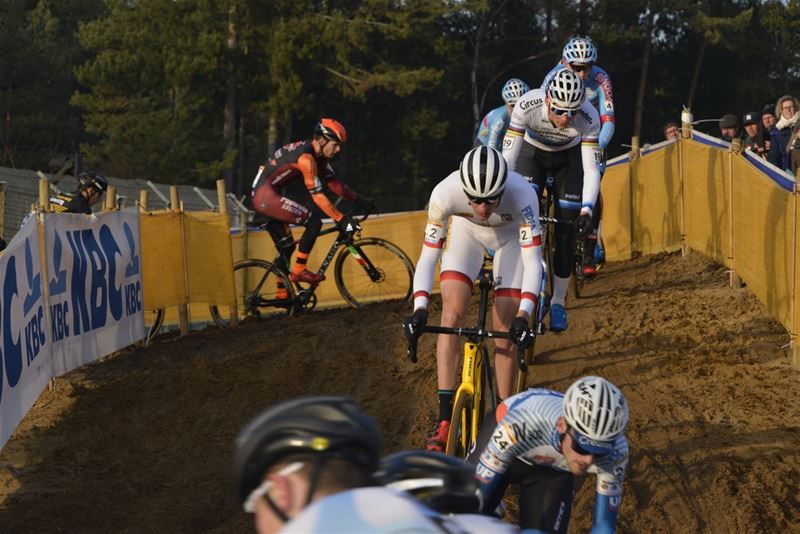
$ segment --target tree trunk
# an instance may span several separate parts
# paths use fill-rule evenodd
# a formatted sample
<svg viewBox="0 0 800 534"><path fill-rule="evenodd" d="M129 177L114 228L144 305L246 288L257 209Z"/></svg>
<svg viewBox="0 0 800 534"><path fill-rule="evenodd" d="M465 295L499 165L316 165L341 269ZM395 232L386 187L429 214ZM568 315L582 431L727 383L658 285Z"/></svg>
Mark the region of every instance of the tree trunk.
<svg viewBox="0 0 800 534"><path fill-rule="evenodd" d="M228 72L226 90L226 100L224 116L223 136L226 144L226 148L229 152L237 148L237 88L236 65L235 57L238 46L238 39L236 23L236 6L233 2L229 7L228 34L227 44L228 58ZM225 186L228 191L234 191L234 163L224 169Z"/></svg>
<svg viewBox="0 0 800 534"><path fill-rule="evenodd" d="M274 114L270 114L268 119L267 142L267 156L271 156L278 148L277 144L278 136L277 120Z"/></svg>
<svg viewBox="0 0 800 534"><path fill-rule="evenodd" d="M697 86L699 82L700 73L702 68L702 64L704 59L704 55L708 45L708 41L704 38L703 39L695 63L690 84L687 102L687 108L692 109Z"/></svg>
<svg viewBox="0 0 800 534"><path fill-rule="evenodd" d="M654 22L655 9L652 4L648 3L648 8L649 12L644 34L645 40L642 56L642 61L636 105L633 132L633 136L641 138L641 132L644 103L644 99L647 83L647 77L651 55L652 41L652 33Z"/></svg>

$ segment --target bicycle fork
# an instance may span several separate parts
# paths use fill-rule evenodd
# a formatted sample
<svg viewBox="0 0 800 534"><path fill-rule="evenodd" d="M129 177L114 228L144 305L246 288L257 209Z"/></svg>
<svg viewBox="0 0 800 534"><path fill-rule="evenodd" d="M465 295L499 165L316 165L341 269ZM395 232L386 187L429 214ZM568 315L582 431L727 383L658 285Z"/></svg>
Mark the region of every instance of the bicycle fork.
<svg viewBox="0 0 800 534"><path fill-rule="evenodd" d="M470 412L463 411L452 415L461 419L459 425L451 424L450 433L461 432L460 436L448 436L448 443L458 443L461 450L466 452L470 450L477 436L481 417L481 405L480 398L484 393L481 384L475 381L481 379L485 363L478 345L468 341L464 346L464 351L461 376L462 380L453 398L456 399L467 394L472 400ZM452 454L456 451L447 450L447 454Z"/></svg>

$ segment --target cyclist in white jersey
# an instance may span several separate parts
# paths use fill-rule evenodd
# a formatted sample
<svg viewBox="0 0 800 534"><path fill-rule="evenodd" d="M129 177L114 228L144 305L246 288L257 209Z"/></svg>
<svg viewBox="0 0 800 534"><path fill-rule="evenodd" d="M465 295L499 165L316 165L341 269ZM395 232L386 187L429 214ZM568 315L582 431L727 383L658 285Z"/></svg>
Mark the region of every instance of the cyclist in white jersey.
<svg viewBox="0 0 800 534"><path fill-rule="evenodd" d="M569 69L576 73L585 84L586 98L598 111L602 125L598 139L599 146L603 156L600 168L602 177L605 165L605 153L615 130L615 116L612 85L611 79L607 72L596 65L598 54L597 49L590 39L583 37L573 37L568 41L563 50L561 60L546 76L540 88L545 89L556 72L563 69ZM586 241L586 262L583 274L590 277L596 274L595 261L600 262L604 261L604 251L600 243L601 219L603 202L600 194L593 216L593 225L595 230Z"/></svg>
<svg viewBox="0 0 800 534"><path fill-rule="evenodd" d="M628 443L623 434L628 420L627 404L620 390L603 378L589 375L574 382L564 394L546 389L529 389L504 401L497 409L495 418L487 417L480 430L476 448L468 455L468 461L476 466L476 475L482 487L484 512L492 512L499 504L509 484L519 485L519 513L521 530L534 529L549 533L567 533L572 507L575 476L596 473L596 493L592 534L614 533L623 487L623 482L628 463Z"/></svg>
<svg viewBox="0 0 800 534"><path fill-rule="evenodd" d="M507 398L512 392L517 371L513 343L525 349L533 340L527 321L535 305L537 290L541 280L541 242L537 195L521 175L509 170L500 152L490 147L481 146L468 151L459 168L435 187L431 195L422 250L416 268L414 280L414 313L404 324L405 334L410 341L416 341L427 321L427 310L438 257L442 254L440 284L442 303L441 325L445 327L463 327L474 281L480 272L487 249L494 249L493 272L495 287L492 321L494 330L510 331L513 339L495 339L495 362L497 390L501 398ZM437 342L437 371L439 414L435 429L428 440L427 449L442 452L447 439L457 378L459 338L452 335L439 335Z"/></svg>
<svg viewBox="0 0 800 534"><path fill-rule="evenodd" d="M242 429L236 438L233 466L233 474L237 491L246 512L254 514L255 530L260 534L279 532L316 533L343 533L366 532L391 533L419 532L426 533L456 533L462 531L445 518L404 493L381 487L367 487L375 483L372 474L377 467L381 448L381 438L371 418L365 415L352 400L346 397L305 397L281 403L259 414Z"/></svg>
<svg viewBox="0 0 800 534"><path fill-rule="evenodd" d="M460 528L468 532L503 533L519 532L517 528L494 517L480 514L481 506L481 495L473 466L460 458L436 452L419 450L413 450L395 453L382 459L378 470L375 475L378 482L387 487L407 492L431 509L446 516Z"/></svg>
<svg viewBox="0 0 800 534"><path fill-rule="evenodd" d="M546 91L534 89L522 96L514 107L510 125L504 139L503 155L510 166L527 179L540 196L549 173L554 177L555 203L555 217L564 223L554 225L555 249L553 262L554 286L550 309L550 329L557 332L565 330L568 325L565 303L575 246L576 228L579 238L584 238L592 228L592 214L598 196L600 174L598 166L601 156L597 137L600 130L600 121L596 109L586 101L584 84L576 74L569 70L561 70L554 75Z"/></svg>

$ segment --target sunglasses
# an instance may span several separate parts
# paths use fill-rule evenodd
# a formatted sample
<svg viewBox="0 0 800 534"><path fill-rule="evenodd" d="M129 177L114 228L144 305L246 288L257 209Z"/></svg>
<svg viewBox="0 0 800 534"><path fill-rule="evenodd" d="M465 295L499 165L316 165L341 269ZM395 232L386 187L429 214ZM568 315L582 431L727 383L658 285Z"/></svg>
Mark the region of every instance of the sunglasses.
<svg viewBox="0 0 800 534"><path fill-rule="evenodd" d="M561 116L566 115L571 118L576 112L575 110L566 110L558 108L551 106L550 109L551 112L558 116Z"/></svg>
<svg viewBox="0 0 800 534"><path fill-rule="evenodd" d="M485 203L491 205L498 204L502 195L503 194L499 194L494 196L481 198L474 197L467 195L469 202L476 205L480 205Z"/></svg>
<svg viewBox="0 0 800 534"><path fill-rule="evenodd" d="M274 485L273 480L266 480L259 486L250 493L244 503L243 507L245 512L251 514L255 513L257 501L269 492ZM302 462L293 462L274 474L281 476L287 476L296 472L303 468L305 464Z"/></svg>
<svg viewBox="0 0 800 534"><path fill-rule="evenodd" d="M570 68L575 72L577 72L590 71L594 65L590 64L570 64Z"/></svg>
<svg viewBox="0 0 800 534"><path fill-rule="evenodd" d="M574 452L580 455L591 455L595 457L600 457L604 456L609 453L595 453L588 451L581 447L572 429L569 429L567 433L571 436L571 447Z"/></svg>

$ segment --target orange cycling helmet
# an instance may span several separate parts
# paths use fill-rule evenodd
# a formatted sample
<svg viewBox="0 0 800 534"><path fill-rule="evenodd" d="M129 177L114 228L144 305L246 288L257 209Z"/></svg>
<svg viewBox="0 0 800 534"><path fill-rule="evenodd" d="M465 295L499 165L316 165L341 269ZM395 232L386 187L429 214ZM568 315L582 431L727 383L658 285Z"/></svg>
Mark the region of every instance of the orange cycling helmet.
<svg viewBox="0 0 800 534"><path fill-rule="evenodd" d="M326 118L321 118L315 128L314 133L320 135L321 135L330 140L336 141L340 143L345 143L347 140L347 134L343 125L334 119Z"/></svg>

